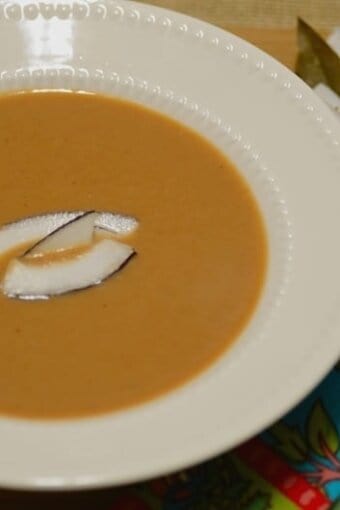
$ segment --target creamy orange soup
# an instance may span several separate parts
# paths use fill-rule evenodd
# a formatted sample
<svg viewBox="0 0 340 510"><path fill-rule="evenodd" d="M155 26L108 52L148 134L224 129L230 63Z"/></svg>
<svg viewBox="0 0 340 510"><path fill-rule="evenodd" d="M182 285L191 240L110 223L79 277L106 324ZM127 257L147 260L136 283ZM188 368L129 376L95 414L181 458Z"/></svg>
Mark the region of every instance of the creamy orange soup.
<svg viewBox="0 0 340 510"><path fill-rule="evenodd" d="M81 416L113 411L146 401L181 385L211 365L235 340L249 320L259 299L265 276L267 259L266 234L258 206L248 186L232 164L206 140L186 127L162 115L137 105L96 95L54 92L10 94L0 99L0 224L53 211L94 210L116 211L136 217L140 226L127 240L138 253L124 268L99 286L46 300L28 301L8 298L0 291L0 413L25 417L46 418ZM0 274L3 275L14 252L3 255L0 261ZM19 246L16 255L28 246Z"/></svg>

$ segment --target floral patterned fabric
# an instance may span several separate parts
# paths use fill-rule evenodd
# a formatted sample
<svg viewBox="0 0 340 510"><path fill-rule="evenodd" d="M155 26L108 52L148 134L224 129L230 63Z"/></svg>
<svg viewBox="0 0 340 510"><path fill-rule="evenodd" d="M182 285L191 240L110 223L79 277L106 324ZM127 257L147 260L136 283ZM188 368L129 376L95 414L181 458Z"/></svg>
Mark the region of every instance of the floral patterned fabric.
<svg viewBox="0 0 340 510"><path fill-rule="evenodd" d="M285 510L305 509L310 510L340 510L340 366L337 366L320 386L300 405L287 416L260 436L241 446L232 452L184 472L118 491L109 510Z"/></svg>

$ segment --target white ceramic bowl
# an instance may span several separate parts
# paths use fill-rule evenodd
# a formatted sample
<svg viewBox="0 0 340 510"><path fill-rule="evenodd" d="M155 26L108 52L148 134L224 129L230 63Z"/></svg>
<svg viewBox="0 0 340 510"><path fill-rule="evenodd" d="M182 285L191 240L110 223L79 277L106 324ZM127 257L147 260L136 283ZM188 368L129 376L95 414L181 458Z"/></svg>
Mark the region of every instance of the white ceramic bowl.
<svg viewBox="0 0 340 510"><path fill-rule="evenodd" d="M320 100L294 75L267 55L229 33L181 15L152 7L124 1L68 2L22 0L17 2L0 2L0 90L29 88L80 89L126 97L167 113L204 134L234 160L254 190L265 216L270 241L270 267L264 295L251 322L233 348L212 367L193 382L162 398L125 412L88 419L46 423L0 418L0 486L26 488L80 488L125 483L160 474L200 461L234 446L266 426L294 405L325 375L340 353L338 309L340 288L339 275L340 245L338 231L340 212L340 130L336 120Z"/></svg>

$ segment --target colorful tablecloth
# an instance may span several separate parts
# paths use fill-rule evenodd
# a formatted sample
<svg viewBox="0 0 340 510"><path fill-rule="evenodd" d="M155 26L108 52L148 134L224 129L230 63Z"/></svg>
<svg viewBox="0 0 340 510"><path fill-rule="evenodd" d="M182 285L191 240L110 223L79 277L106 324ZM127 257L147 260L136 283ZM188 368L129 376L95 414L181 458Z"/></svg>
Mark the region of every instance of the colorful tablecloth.
<svg viewBox="0 0 340 510"><path fill-rule="evenodd" d="M294 510L298 509L317 510L340 509L340 366L337 366L320 386L306 400L287 416L259 437L251 440L230 453L181 473L140 485L122 489L116 494L110 510L265 510Z"/></svg>
<svg viewBox="0 0 340 510"><path fill-rule="evenodd" d="M340 510L340 363L307 399L288 415L265 432L232 451L217 458L188 470L141 484L110 490L73 494L26 494L3 491L0 495L0 510L165 510Z"/></svg>

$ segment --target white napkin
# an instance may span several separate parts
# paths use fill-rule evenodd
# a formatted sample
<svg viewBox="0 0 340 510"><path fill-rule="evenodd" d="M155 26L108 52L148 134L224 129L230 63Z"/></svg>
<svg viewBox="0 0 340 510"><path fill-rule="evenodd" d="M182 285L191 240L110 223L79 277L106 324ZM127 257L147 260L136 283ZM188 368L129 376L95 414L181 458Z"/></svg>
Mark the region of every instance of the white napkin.
<svg viewBox="0 0 340 510"><path fill-rule="evenodd" d="M336 114L340 117L340 96L338 95L327 86L323 84L318 84L314 89L317 94L325 101ZM328 42L333 49L340 55L340 26L332 33L328 40Z"/></svg>

